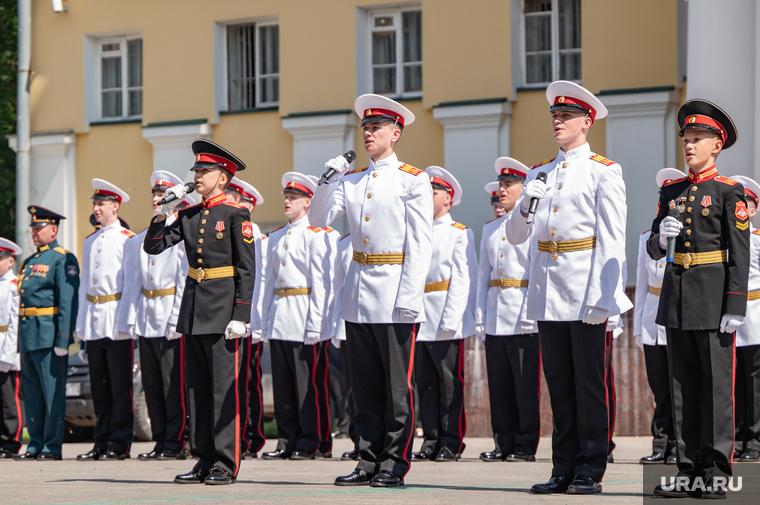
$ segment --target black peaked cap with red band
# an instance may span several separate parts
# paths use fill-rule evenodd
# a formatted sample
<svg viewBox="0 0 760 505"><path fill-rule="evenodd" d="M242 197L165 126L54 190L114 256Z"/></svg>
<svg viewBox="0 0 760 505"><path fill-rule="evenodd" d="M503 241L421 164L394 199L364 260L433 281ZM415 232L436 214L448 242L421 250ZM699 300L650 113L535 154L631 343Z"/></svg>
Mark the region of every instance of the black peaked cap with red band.
<svg viewBox="0 0 760 505"><path fill-rule="evenodd" d="M683 136L685 130L690 129L698 129L712 131L720 135L723 140L723 150L730 148L737 141L737 131L734 123L728 114L715 104L703 99L692 99L683 103L679 109L677 115L677 120L680 130L678 135Z"/></svg>
<svg viewBox="0 0 760 505"><path fill-rule="evenodd" d="M195 156L195 162L190 171L200 168L222 168L227 170L234 176L236 172L244 170L246 167L245 163L229 151L218 145L210 141L202 139L197 139L192 144L192 149Z"/></svg>

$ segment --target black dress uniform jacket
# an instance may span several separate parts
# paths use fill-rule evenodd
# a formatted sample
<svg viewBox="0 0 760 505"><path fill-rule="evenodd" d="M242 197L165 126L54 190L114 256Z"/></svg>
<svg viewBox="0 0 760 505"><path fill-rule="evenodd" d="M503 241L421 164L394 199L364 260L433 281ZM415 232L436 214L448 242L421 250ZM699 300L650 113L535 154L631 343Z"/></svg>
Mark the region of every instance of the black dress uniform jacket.
<svg viewBox="0 0 760 505"><path fill-rule="evenodd" d="M237 270L237 276L202 280L198 282L193 277L188 277L183 294L177 324L177 332L188 335L222 334L231 320L249 323L255 274L254 234L250 219L250 212L245 208L227 201L225 195L221 194L199 204L180 211L177 220L169 226L164 227L164 221L158 222L152 220L145 238L144 249L147 254L158 254L182 240L185 244L188 263L191 268L209 269L234 266Z"/></svg>
<svg viewBox="0 0 760 505"><path fill-rule="evenodd" d="M656 323L666 327L684 330L697 330L718 329L723 314L746 315L750 249L749 217L747 212L743 186L733 180L717 175L717 169L713 168L699 174L689 173L689 177L665 183L660 192L657 215L653 223L650 237L647 242L647 253L654 261L664 257L666 253L659 245L659 224L669 213L684 224L680 236L676 237L676 252L693 254L728 250L727 262L693 265L689 269L675 263L668 263L664 275ZM715 293L722 290L723 296L705 296L706 293ZM671 202L675 202L675 209L670 208Z"/></svg>

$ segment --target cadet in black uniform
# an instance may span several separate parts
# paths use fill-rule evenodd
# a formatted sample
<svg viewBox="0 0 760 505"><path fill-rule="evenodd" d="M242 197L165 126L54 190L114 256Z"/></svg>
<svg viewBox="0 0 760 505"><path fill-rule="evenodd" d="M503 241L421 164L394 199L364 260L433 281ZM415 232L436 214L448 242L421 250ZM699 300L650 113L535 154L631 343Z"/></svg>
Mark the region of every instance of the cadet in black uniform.
<svg viewBox="0 0 760 505"><path fill-rule="evenodd" d="M183 294L176 331L186 336L185 366L189 400L191 453L199 459L193 470L175 478L175 483L230 484L235 482L239 468L241 452L240 439L241 420L239 414L240 399L238 382L241 371L242 355L239 338L245 335L250 316L255 273L254 235L249 210L227 201L223 191L236 171L245 169L245 164L228 151L209 141L197 140L191 145L197 160L191 170L195 171L194 181L203 199L200 205L181 210L175 223L164 228L165 216L185 197L186 188L178 184L166 192L179 198L163 206L160 214L152 220L145 239L144 250L150 254L157 254L183 240L190 269Z"/></svg>
<svg viewBox="0 0 760 505"><path fill-rule="evenodd" d="M665 269L656 323L666 327L677 458L678 476L691 479L700 477L706 481L702 497L725 498L725 488L719 484L733 474L731 469L734 435L732 378L734 366L735 331L743 322L747 304L749 265L749 217L742 185L717 173L715 160L721 151L732 146L736 140L736 129L730 117L713 103L698 99L685 102L677 113L689 177L665 183L661 190L657 214L646 246L650 258L657 260L665 256L668 239L675 238L675 253ZM673 485L658 485L653 492L659 496L682 497L688 495L685 489Z"/></svg>

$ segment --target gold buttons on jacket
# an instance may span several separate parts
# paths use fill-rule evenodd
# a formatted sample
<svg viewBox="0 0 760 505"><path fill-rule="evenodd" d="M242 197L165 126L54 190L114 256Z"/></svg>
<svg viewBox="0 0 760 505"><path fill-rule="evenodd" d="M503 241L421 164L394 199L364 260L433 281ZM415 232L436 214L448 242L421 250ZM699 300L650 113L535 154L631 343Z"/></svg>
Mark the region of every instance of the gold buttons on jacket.
<svg viewBox="0 0 760 505"><path fill-rule="evenodd" d="M198 248L197 251L199 254L202 253L202 249L200 248Z"/></svg>
<svg viewBox="0 0 760 505"><path fill-rule="evenodd" d="M504 237L503 236L502 241L505 241L506 239L506 237Z"/></svg>
<svg viewBox="0 0 760 505"><path fill-rule="evenodd" d="M552 236L556 235L557 231L556 233L556 230L551 230L550 233Z"/></svg>
<svg viewBox="0 0 760 505"><path fill-rule="evenodd" d="M372 194L370 192L368 195L367 193L367 198L370 199L372 198Z"/></svg>
<svg viewBox="0 0 760 505"><path fill-rule="evenodd" d="M153 261L152 260L151 265L155 265L155 261Z"/></svg>
<svg viewBox="0 0 760 505"><path fill-rule="evenodd" d="M206 219L202 219L201 222L202 224L206 224L207 220Z"/></svg>
<svg viewBox="0 0 760 505"><path fill-rule="evenodd" d="M364 238L366 239L363 239L363 243L366 244L368 243L368 239Z"/></svg>
<svg viewBox="0 0 760 505"><path fill-rule="evenodd" d="M559 184L557 188L559 190L561 190L563 186L562 184Z"/></svg>
<svg viewBox="0 0 760 505"><path fill-rule="evenodd" d="M695 199L695 195L694 197L693 195L689 197L689 201L694 201Z"/></svg>
<svg viewBox="0 0 760 505"><path fill-rule="evenodd" d="M376 178L377 177L377 173L375 171L372 175L373 178Z"/></svg>
<svg viewBox="0 0 760 505"><path fill-rule="evenodd" d="M687 210L688 213L691 213L692 211L692 207L688 207Z"/></svg>
<svg viewBox="0 0 760 505"><path fill-rule="evenodd" d="M208 215L210 211L208 210L204 210L204 215Z"/></svg>
<svg viewBox="0 0 760 505"><path fill-rule="evenodd" d="M285 262L282 262L282 266L285 266Z"/></svg>
<svg viewBox="0 0 760 505"><path fill-rule="evenodd" d="M685 248L686 247L690 247L691 243L690 245L690 241L689 243L688 241L684 243Z"/></svg>
<svg viewBox="0 0 760 505"><path fill-rule="evenodd" d="M100 265L95 265L96 270L99 266ZM27 278L28 280L28 277Z"/></svg>
<svg viewBox="0 0 760 505"><path fill-rule="evenodd" d="M92 284L97 284L97 280L96 280L92 282L94 283Z"/></svg>
<svg viewBox="0 0 760 505"><path fill-rule="evenodd" d="M698 188L696 185L692 187L692 191L697 191L698 189Z"/></svg>
<svg viewBox="0 0 760 505"><path fill-rule="evenodd" d="M558 211L558 207L554 207L553 210L554 213L557 213Z"/></svg>
<svg viewBox="0 0 760 505"><path fill-rule="evenodd" d="M204 262L203 261L201 258L198 258L197 262L200 263Z"/></svg>
<svg viewBox="0 0 760 505"><path fill-rule="evenodd" d="M692 221L691 218L687 218L686 220L686 224L691 224Z"/></svg>
<svg viewBox="0 0 760 505"><path fill-rule="evenodd" d="M366 221L364 222L368 222L370 219L370 217L369 216L365 216L364 220Z"/></svg>
<svg viewBox="0 0 760 505"><path fill-rule="evenodd" d="M205 231L204 229L200 229L199 232L200 233L202 234L206 232Z"/></svg>
<svg viewBox="0 0 760 505"><path fill-rule="evenodd" d="M153 281L153 277L150 277L150 280Z"/></svg>
<svg viewBox="0 0 760 505"><path fill-rule="evenodd" d="M501 276L503 274L503 270L501 270L500 273Z"/></svg>
<svg viewBox="0 0 760 505"><path fill-rule="evenodd" d="M502 253L501 252L500 257L503 257L505 255Z"/></svg>
<svg viewBox="0 0 760 505"><path fill-rule="evenodd" d="M286 234L290 235L291 233L291 231L287 231L289 232Z"/></svg>
<svg viewBox="0 0 760 505"><path fill-rule="evenodd" d="M288 248L287 244L286 246L285 244L284 249L287 250Z"/></svg>
<svg viewBox="0 0 760 505"><path fill-rule="evenodd" d="M38 253L37 255L36 253L35 258L39 258L40 257Z"/></svg>
<svg viewBox="0 0 760 505"><path fill-rule="evenodd" d="M555 261L558 257L557 253L554 253L552 256L552 257Z"/></svg>
<svg viewBox="0 0 760 505"><path fill-rule="evenodd" d="M686 235L691 235L692 231L693 230L686 230Z"/></svg>
<svg viewBox="0 0 760 505"><path fill-rule="evenodd" d="M664 266L661 262L659 265L659 268L663 268Z"/></svg>
<svg viewBox="0 0 760 505"><path fill-rule="evenodd" d="M279 282L282 283L283 281L283 279L280 279Z"/></svg>
<svg viewBox="0 0 760 505"><path fill-rule="evenodd" d="M201 238L198 240L199 244L201 244L205 241L203 240L205 239Z"/></svg>
<svg viewBox="0 0 760 505"><path fill-rule="evenodd" d="M567 166L567 162L563 162L562 167L562 168L566 168Z"/></svg>

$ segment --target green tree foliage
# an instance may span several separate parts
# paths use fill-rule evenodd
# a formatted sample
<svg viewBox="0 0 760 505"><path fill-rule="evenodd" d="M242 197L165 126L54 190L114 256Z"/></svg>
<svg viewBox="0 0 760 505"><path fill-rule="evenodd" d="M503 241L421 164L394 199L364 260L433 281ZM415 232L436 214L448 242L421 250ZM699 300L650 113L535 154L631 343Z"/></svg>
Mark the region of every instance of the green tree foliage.
<svg viewBox="0 0 760 505"><path fill-rule="evenodd" d="M6 135L15 133L16 119L17 46L17 0L0 0L0 236L15 240L15 155L8 145Z"/></svg>

